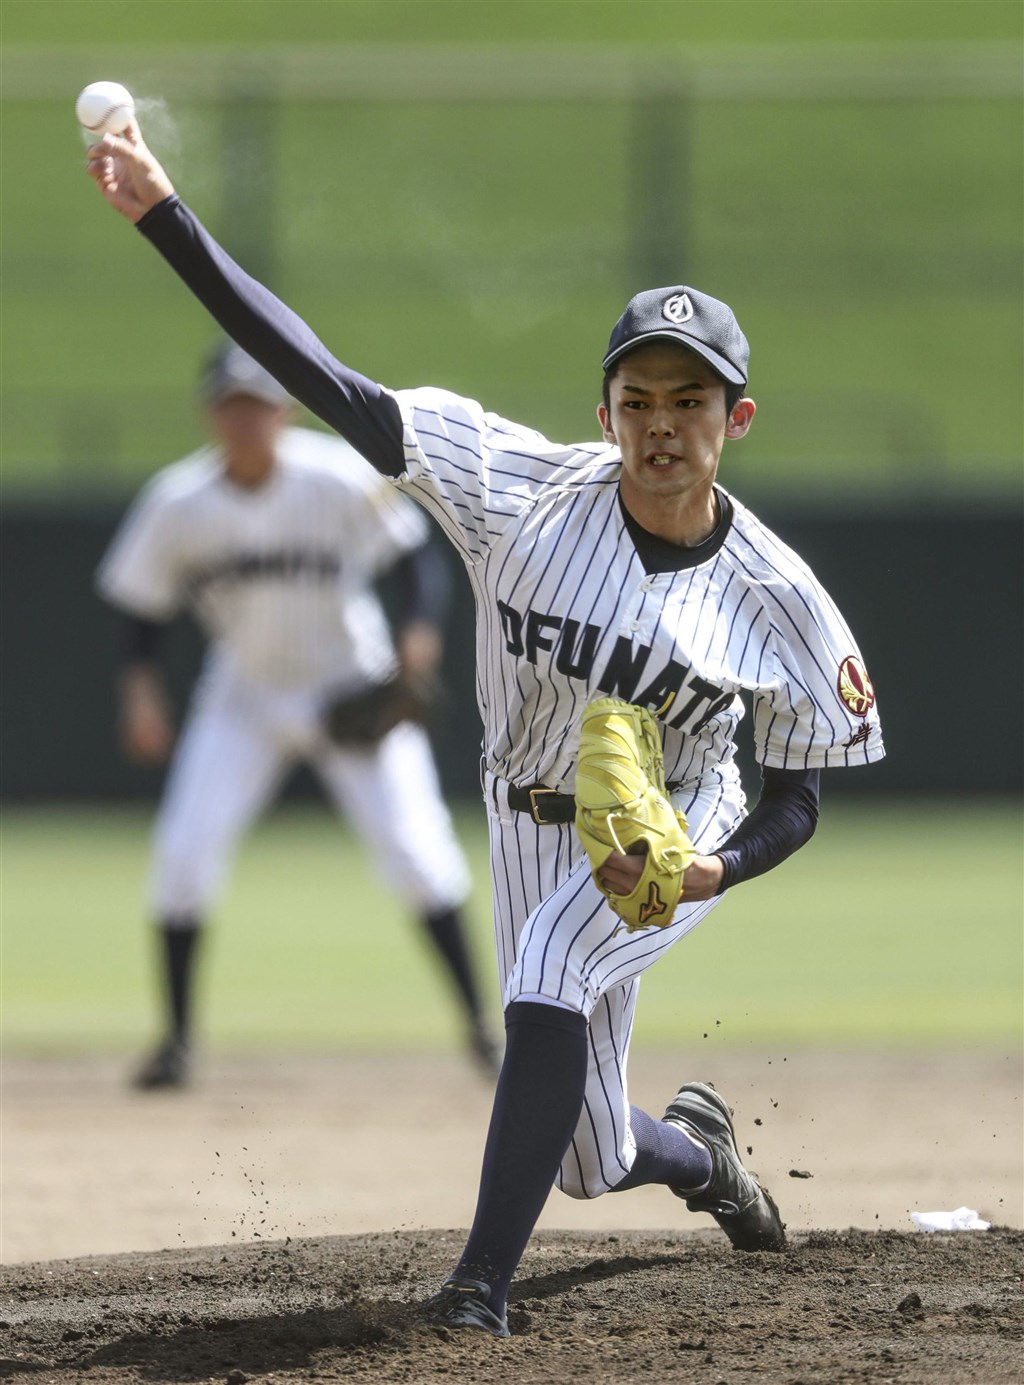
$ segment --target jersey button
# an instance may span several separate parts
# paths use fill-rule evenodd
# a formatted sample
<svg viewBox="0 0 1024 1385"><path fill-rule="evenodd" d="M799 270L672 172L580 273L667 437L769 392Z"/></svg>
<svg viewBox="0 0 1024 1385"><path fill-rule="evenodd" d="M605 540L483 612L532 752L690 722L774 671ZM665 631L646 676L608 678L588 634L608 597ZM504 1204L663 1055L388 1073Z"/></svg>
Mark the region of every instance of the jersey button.
<svg viewBox="0 0 1024 1385"><path fill-rule="evenodd" d="M653 589L653 582L649 577L640 583L640 591L648 592Z"/></svg>
<svg viewBox="0 0 1024 1385"><path fill-rule="evenodd" d="M628 629L632 632L637 632L640 628L640 622L637 620L633 620L628 623Z"/></svg>

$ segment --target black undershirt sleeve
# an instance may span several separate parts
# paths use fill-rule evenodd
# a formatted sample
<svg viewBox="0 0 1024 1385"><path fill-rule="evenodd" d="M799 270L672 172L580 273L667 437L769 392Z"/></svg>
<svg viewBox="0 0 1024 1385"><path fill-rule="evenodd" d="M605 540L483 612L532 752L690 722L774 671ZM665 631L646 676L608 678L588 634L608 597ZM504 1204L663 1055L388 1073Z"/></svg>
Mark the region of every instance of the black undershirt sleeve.
<svg viewBox="0 0 1024 1385"><path fill-rule="evenodd" d="M430 540L421 546L403 555L392 569L397 588L398 609L395 617L398 628L413 621L424 621L441 629L448 609L451 591L451 583L448 568L435 542Z"/></svg>
<svg viewBox="0 0 1024 1385"><path fill-rule="evenodd" d="M125 614L120 624L118 643L122 664L133 664L153 662L157 655L164 629L164 623L136 615Z"/></svg>
<svg viewBox="0 0 1024 1385"><path fill-rule="evenodd" d="M764 767L762 771L762 790L757 804L741 824L714 853L724 861L725 870L718 894L735 885L764 873L778 865L810 839L817 825L820 770L786 770Z"/></svg>
<svg viewBox="0 0 1024 1385"><path fill-rule="evenodd" d="M152 243L229 336L278 379L291 395L346 439L379 470L393 477L404 471L403 428L398 402L386 389L339 362L301 319L242 269L223 250L175 194L145 213L136 226Z"/></svg>

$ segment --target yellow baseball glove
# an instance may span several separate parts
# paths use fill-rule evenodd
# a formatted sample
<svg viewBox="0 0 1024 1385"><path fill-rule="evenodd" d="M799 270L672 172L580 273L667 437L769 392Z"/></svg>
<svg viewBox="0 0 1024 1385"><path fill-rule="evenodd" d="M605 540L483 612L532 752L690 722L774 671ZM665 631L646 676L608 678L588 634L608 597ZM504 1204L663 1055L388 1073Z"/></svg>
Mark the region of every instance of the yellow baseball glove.
<svg viewBox="0 0 1024 1385"><path fill-rule="evenodd" d="M612 696L591 701L583 713L575 789L577 834L590 859L592 876L629 932L654 926L664 927L670 924L682 893L683 874L696 855L684 815L672 807L665 788L663 756L659 731L649 711ZM645 854L644 871L630 895L614 895L601 884L597 874L613 850L623 854Z"/></svg>

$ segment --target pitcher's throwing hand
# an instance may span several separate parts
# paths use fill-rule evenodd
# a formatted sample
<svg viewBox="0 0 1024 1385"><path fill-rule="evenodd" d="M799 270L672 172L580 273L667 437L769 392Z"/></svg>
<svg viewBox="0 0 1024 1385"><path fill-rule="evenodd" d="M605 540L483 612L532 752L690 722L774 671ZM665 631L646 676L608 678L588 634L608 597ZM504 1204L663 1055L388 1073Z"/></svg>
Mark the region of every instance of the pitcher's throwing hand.
<svg viewBox="0 0 1024 1385"><path fill-rule="evenodd" d="M134 223L174 192L173 185L164 170L143 141L137 120L133 118L122 135L108 134L87 150L87 170L106 200L112 207Z"/></svg>

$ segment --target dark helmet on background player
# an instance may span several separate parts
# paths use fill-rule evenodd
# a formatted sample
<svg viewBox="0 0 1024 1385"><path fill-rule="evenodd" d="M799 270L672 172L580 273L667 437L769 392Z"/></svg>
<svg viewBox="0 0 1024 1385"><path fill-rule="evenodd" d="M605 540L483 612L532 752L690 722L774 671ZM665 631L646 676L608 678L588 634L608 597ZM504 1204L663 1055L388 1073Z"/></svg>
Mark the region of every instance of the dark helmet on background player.
<svg viewBox="0 0 1024 1385"><path fill-rule="evenodd" d="M291 402L291 396L276 379L240 347L229 342L220 346L205 362L200 374L199 389L203 404L212 406L234 396L241 395L252 397L268 404L281 405Z"/></svg>

